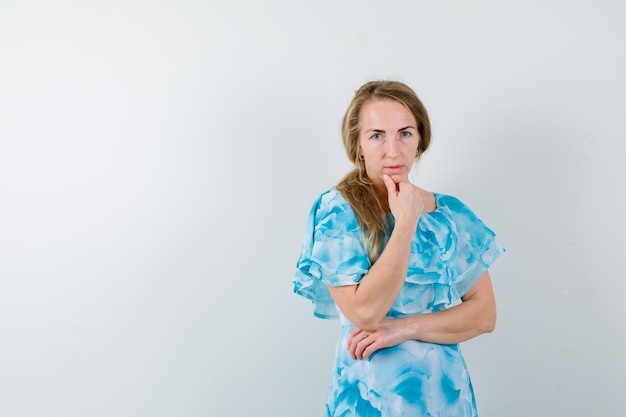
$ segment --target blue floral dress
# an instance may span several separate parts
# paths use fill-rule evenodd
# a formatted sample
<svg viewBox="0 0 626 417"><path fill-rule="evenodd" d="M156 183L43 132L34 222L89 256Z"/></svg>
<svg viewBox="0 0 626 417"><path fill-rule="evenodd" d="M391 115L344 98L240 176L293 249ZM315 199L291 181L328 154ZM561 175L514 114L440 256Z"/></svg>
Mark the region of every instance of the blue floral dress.
<svg viewBox="0 0 626 417"><path fill-rule="evenodd" d="M458 345L444 345L411 340L376 352L366 360L353 359L346 348L349 332L354 327L338 309L326 286L356 285L371 267L357 220L349 204L337 190L332 189L319 196L310 213L294 280L294 291L314 302L314 315L326 319L339 318L342 326L326 402L326 415L339 417L400 416L449 416L460 417L477 415L473 391L466 365ZM437 209L421 215L411 249L411 258L404 286L388 314L389 318L439 311L458 301L480 276L504 251L496 240L493 232L464 204L455 197L435 193Z"/></svg>

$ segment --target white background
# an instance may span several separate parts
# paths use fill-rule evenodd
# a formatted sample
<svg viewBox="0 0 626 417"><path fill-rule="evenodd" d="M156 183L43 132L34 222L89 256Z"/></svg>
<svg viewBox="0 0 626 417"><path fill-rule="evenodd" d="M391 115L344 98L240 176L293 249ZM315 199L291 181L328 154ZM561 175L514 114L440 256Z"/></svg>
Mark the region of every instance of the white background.
<svg viewBox="0 0 626 417"><path fill-rule="evenodd" d="M500 312L497 331L463 344L482 416L612 416L626 414L626 327L624 323L626 175L623 158L626 105L626 5L620 1L315 1L0 1L0 416L45 416L321 416L339 323L314 319L310 302L293 294L291 282L308 212L316 196L336 183L350 169L340 142L339 122L355 90L366 81L383 78L401 80L413 87L429 109L433 126L433 145L412 177L420 186L462 198L496 233L508 251L491 269Z"/></svg>

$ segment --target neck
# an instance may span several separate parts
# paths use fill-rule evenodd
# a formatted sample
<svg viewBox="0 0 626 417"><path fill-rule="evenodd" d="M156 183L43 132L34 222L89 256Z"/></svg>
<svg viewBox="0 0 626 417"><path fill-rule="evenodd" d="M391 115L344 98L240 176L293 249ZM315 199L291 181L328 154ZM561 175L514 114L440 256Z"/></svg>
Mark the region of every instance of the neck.
<svg viewBox="0 0 626 417"><path fill-rule="evenodd" d="M374 189L381 206L384 211L388 212L390 211L388 199L388 193L385 185L383 184L381 185L374 185Z"/></svg>

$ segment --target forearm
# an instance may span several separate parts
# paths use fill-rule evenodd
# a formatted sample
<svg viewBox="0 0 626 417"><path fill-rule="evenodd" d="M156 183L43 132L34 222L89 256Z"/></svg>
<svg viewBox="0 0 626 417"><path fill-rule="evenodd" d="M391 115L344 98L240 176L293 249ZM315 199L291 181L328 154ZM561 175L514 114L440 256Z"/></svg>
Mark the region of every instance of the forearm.
<svg viewBox="0 0 626 417"><path fill-rule="evenodd" d="M402 230L395 230L381 255L355 289L355 303L360 306L365 316L373 316L374 325L384 318L395 301L405 281L410 257L410 247L413 235Z"/></svg>
<svg viewBox="0 0 626 417"><path fill-rule="evenodd" d="M440 344L455 344L468 340L481 334L493 331L495 327L496 317L496 304L490 277L486 270L476 281L462 298L462 303L448 309L433 313L417 314L395 319L384 319L373 329L366 329L358 326L350 332L347 348L355 359L363 359L380 349L397 345L408 340L416 340Z"/></svg>
<svg viewBox="0 0 626 417"><path fill-rule="evenodd" d="M343 287L328 287L331 293L342 311L350 321L358 327L364 329L374 329L386 315L396 299L404 283L408 267L413 235L412 228L396 227L380 256L358 285Z"/></svg>
<svg viewBox="0 0 626 417"><path fill-rule="evenodd" d="M481 334L493 331L495 327L496 317L495 304L486 303L481 300L476 299L466 301L449 309L433 313L415 315L403 318L405 331L405 338L440 344L454 344L464 342Z"/></svg>
<svg viewBox="0 0 626 417"><path fill-rule="evenodd" d="M440 344L456 344L493 330L495 325L495 302L490 302L488 294L484 297L479 296L467 299L461 304L446 310L434 313L420 314L394 319L385 319L373 330L367 330L360 328L356 328L350 331L350 337L346 347L354 359L365 359L377 350L397 345L408 340L416 340Z"/></svg>
<svg viewBox="0 0 626 417"><path fill-rule="evenodd" d="M366 275L362 277L358 284L342 287L327 286L337 305L348 319L357 326L363 329L375 329L383 319L395 301L405 281L411 252L411 244L416 232L416 228L424 206L418 188L406 181L396 184L390 176L384 175L383 180L387 189L387 196L390 210L394 218L395 224L385 248Z"/></svg>

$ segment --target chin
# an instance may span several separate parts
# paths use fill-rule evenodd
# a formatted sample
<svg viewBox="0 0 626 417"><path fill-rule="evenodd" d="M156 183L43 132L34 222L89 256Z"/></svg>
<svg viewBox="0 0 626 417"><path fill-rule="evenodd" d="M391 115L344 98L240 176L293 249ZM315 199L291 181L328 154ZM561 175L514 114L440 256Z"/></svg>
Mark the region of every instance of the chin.
<svg viewBox="0 0 626 417"><path fill-rule="evenodd" d="M393 174L389 176L397 183L404 182L408 182L408 176L404 174Z"/></svg>

